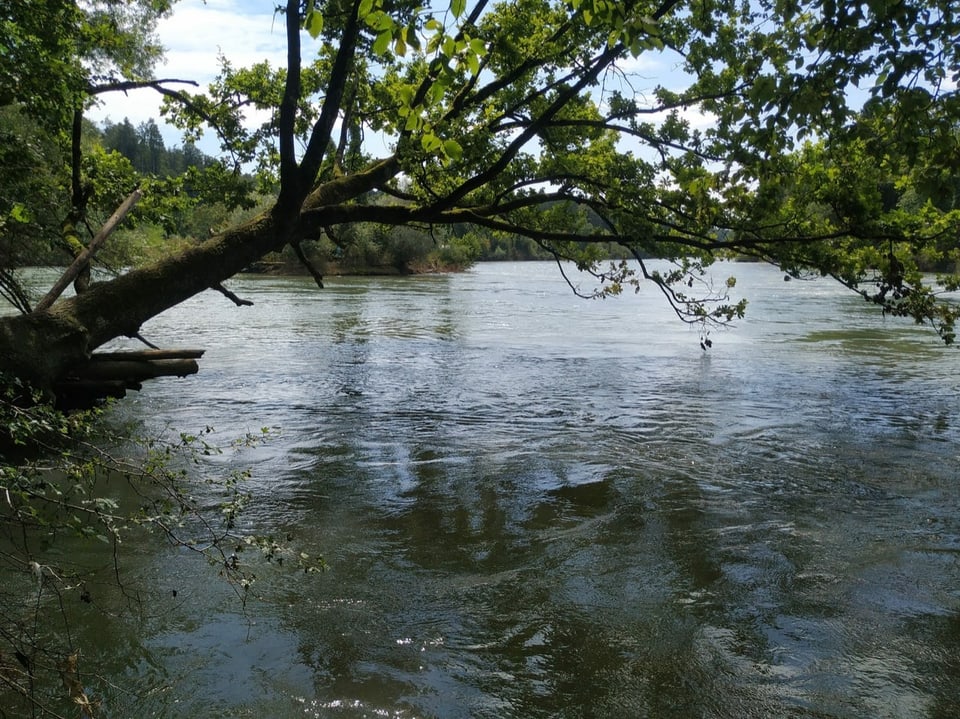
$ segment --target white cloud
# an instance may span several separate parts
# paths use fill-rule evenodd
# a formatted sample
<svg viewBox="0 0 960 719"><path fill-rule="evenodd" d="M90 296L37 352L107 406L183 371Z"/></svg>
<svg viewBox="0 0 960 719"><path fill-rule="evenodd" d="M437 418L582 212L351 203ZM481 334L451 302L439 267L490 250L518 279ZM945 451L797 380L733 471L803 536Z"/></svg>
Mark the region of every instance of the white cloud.
<svg viewBox="0 0 960 719"><path fill-rule="evenodd" d="M692 130L704 130L715 126L717 121L717 115L703 110L698 106L681 107L676 110L677 114L681 120L685 120ZM655 123L666 119L670 112L659 112L649 116L650 120Z"/></svg>
<svg viewBox="0 0 960 719"><path fill-rule="evenodd" d="M167 62L156 71L158 75L207 81L214 77L218 68L218 55L223 53L235 66L242 67L266 60L275 65L285 63L286 44L283 19L270 13L238 14L235 5L223 2L210 2L205 4L196 0L190 0L175 7L174 14L159 25L158 32L162 44L167 50Z"/></svg>
<svg viewBox="0 0 960 719"><path fill-rule="evenodd" d="M617 62L617 67L627 75L634 75L650 80L655 84L664 84L670 79L682 74L682 56L671 50L648 50L636 56L629 56Z"/></svg>
<svg viewBox="0 0 960 719"><path fill-rule="evenodd" d="M236 67L242 67L266 60L275 66L283 66L286 60L286 44L283 18L262 12L263 3L250 4L257 10L247 13L238 3L225 0L186 0L175 5L173 14L158 24L157 33L165 51L165 59L155 69L156 78L195 81L202 90L214 79L219 70L219 56L225 57ZM160 127L167 145L172 146L180 143L180 131L162 123L160 116L161 96L153 90L138 90L127 93L111 93L101 96L99 105L87 114L95 122L109 121L122 122L126 117L135 125L154 118ZM201 144L202 150L214 155L218 149L211 137Z"/></svg>

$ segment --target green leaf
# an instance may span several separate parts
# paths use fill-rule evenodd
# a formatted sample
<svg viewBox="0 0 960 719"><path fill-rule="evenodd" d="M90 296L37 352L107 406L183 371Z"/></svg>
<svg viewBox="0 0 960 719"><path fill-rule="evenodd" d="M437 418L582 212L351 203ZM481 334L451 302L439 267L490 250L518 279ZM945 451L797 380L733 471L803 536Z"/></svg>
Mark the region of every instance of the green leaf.
<svg viewBox="0 0 960 719"><path fill-rule="evenodd" d="M659 23L654 18L647 16L640 19L641 28L644 33L650 35L660 35L661 31Z"/></svg>
<svg viewBox="0 0 960 719"><path fill-rule="evenodd" d="M422 135L421 140L421 146L425 152L431 153L441 148L443 144L438 136L432 132L427 132Z"/></svg>
<svg viewBox="0 0 960 719"><path fill-rule="evenodd" d="M392 30L396 27L396 23L390 15L381 11L379 11L371 16L372 27L376 30L381 31L388 30Z"/></svg>
<svg viewBox="0 0 960 719"><path fill-rule="evenodd" d="M404 124L404 131L408 132L412 132L418 129L422 125L422 120L418 114L414 113L409 113Z"/></svg>
<svg viewBox="0 0 960 719"><path fill-rule="evenodd" d="M773 77L767 75L763 75L756 78L749 92L751 99L758 104L764 105L772 100L777 90L776 81Z"/></svg>
<svg viewBox="0 0 960 719"><path fill-rule="evenodd" d="M309 34L313 39L317 39L323 30L323 18L322 14L314 10L307 14L304 21L304 27Z"/></svg>
<svg viewBox="0 0 960 719"><path fill-rule="evenodd" d="M442 100L445 93L445 86L438 82L431 86L427 94L427 98L432 105L439 104Z"/></svg>
<svg viewBox="0 0 960 719"><path fill-rule="evenodd" d="M389 30L383 30L377 37L372 47L372 50L375 54L380 55L384 54L388 49L392 40L392 32Z"/></svg>
<svg viewBox="0 0 960 719"><path fill-rule="evenodd" d="M26 206L21 203L15 203L10 211L10 218L19 223L26 224L31 221L30 213Z"/></svg>
<svg viewBox="0 0 960 719"><path fill-rule="evenodd" d="M419 50L421 46L420 40L417 32L415 26L412 24L406 27L406 41L411 48L415 50Z"/></svg>
<svg viewBox="0 0 960 719"><path fill-rule="evenodd" d="M452 139L443 141L442 146L444 154L452 160L461 160L463 153L462 146L457 141Z"/></svg>
<svg viewBox="0 0 960 719"><path fill-rule="evenodd" d="M466 8L466 0L451 0L451 11L455 18L459 18L464 12Z"/></svg>
<svg viewBox="0 0 960 719"><path fill-rule="evenodd" d="M487 54L486 44L483 39L477 38L472 38L469 43L469 46L472 52L479 56L483 56Z"/></svg>

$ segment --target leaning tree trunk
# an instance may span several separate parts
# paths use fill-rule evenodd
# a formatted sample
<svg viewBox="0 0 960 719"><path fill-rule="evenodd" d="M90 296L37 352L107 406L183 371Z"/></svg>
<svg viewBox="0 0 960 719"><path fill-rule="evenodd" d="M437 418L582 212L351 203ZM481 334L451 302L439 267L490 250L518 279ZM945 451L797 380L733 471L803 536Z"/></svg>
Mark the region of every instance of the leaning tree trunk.
<svg viewBox="0 0 960 719"><path fill-rule="evenodd" d="M145 268L132 271L109 281L93 284L82 294L58 301L49 308L27 314L0 318L0 369L48 390L72 368L84 363L94 349L116 337L136 335L145 321L236 274L269 252L282 248L287 238L273 214L266 213L253 220Z"/></svg>
<svg viewBox="0 0 960 719"><path fill-rule="evenodd" d="M284 204L282 199L270 210L249 221L152 265L132 271L109 281L93 284L82 294L58 301L47 309L26 314L0 318L0 370L30 381L38 387L49 390L72 369L86 363L94 349L117 337L136 335L144 322L208 288L215 287L269 253L283 248L287 243L299 241L305 226L315 228L346 221L340 211L345 204L387 181L399 172L398 160L392 157L380 161L353 175L339 177L319 186L302 201L298 197Z"/></svg>

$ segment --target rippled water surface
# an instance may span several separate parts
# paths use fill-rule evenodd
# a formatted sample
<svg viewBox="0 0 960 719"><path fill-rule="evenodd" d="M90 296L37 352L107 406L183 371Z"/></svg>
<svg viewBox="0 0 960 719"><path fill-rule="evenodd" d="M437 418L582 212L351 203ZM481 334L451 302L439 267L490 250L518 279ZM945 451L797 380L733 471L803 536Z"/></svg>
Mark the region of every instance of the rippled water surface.
<svg viewBox="0 0 960 719"><path fill-rule="evenodd" d="M240 310L211 292L146 325L144 333L157 344L208 348L197 377L154 381L120 410L188 431L212 424L224 438L269 425L282 431L265 446L218 462L252 468L255 500L246 521L278 530L325 557L330 571L307 578L288 571L266 572L257 585L262 598L242 605L207 565L162 551L141 554L138 571L169 597L139 629L144 645L122 632L96 639L117 664L117 682L137 689L109 698L114 716L253 717L960 717L960 385L957 350L943 349L931 332L888 318L825 282L787 282L773 269L755 265L720 266L718 279L737 274L737 292L750 298L749 317L701 352L697 334L674 319L653 289L598 303L571 297L554 265L486 264L462 275L380 279L331 279L323 292L299 278L244 277L230 287L257 304Z"/></svg>

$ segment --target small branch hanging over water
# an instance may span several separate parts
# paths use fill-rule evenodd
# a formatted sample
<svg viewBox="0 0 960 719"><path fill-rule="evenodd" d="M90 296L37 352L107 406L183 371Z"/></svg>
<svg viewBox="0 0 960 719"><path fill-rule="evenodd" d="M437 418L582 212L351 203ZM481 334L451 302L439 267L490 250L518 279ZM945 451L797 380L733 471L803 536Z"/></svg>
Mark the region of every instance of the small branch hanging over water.
<svg viewBox="0 0 960 719"><path fill-rule="evenodd" d="M0 267L0 296L23 314L29 314L31 311L31 305L30 298L26 291L22 285L19 278L14 271L8 268Z"/></svg>
<svg viewBox="0 0 960 719"><path fill-rule="evenodd" d="M320 289L324 289L322 275L305 255L299 242L293 242L291 245L299 261L309 272Z"/></svg>
<svg viewBox="0 0 960 719"><path fill-rule="evenodd" d="M253 301L243 299L239 297L234 293L219 283L210 287L219 292L235 303L238 306L253 306Z"/></svg>
<svg viewBox="0 0 960 719"><path fill-rule="evenodd" d="M148 340L140 333L138 332L129 336L136 339L137 339L150 348L158 351L159 347Z"/></svg>

